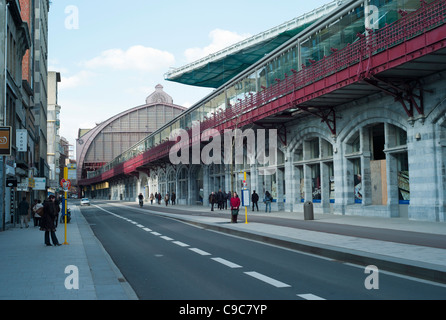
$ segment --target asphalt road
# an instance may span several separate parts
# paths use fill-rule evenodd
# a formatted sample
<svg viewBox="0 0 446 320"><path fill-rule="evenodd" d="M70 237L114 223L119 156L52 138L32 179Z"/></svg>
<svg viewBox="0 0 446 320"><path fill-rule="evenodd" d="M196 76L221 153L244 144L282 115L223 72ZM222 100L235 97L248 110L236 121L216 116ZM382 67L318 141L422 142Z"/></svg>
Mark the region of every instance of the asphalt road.
<svg viewBox="0 0 446 320"><path fill-rule="evenodd" d="M82 207L81 210L94 232L140 299L149 300L279 300L324 299L328 300L411 299L446 299L446 287L382 272L377 273L373 272L366 273L364 268L235 237L199 228L172 219L133 209L108 205L103 201L88 207ZM373 285L374 289L367 289L366 284Z"/></svg>

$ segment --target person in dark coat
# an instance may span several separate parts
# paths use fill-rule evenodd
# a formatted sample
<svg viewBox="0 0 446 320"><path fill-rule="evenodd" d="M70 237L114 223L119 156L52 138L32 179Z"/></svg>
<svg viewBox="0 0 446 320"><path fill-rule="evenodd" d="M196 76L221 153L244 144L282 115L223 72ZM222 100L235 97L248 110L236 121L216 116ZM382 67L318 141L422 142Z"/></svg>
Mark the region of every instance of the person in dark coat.
<svg viewBox="0 0 446 320"><path fill-rule="evenodd" d="M29 227L28 222L29 208L30 208L29 204L26 200L26 197L23 197L21 202L19 203L18 210L18 214L20 218L20 228L23 228L23 223L24 223L26 228L28 228Z"/></svg>
<svg viewBox="0 0 446 320"><path fill-rule="evenodd" d="M217 197L218 209L221 210L223 209L223 201L225 200L225 196L220 188L217 194Z"/></svg>
<svg viewBox="0 0 446 320"><path fill-rule="evenodd" d="M44 212L40 222L40 226L41 226L40 230L45 232L44 241L45 239L45 245L51 246L50 239L50 234L54 246L60 246L60 244L55 233L56 231L56 223L58 215L58 209L55 202L55 196L51 195L48 200L44 202Z"/></svg>
<svg viewBox="0 0 446 320"><path fill-rule="evenodd" d="M254 191L256 190L253 190L253 194L252 194L251 198L253 205L252 211L254 211L254 207L257 207L257 211L259 211L258 207L259 195Z"/></svg>
<svg viewBox="0 0 446 320"><path fill-rule="evenodd" d="M174 205L176 204L176 196L175 192L172 192L171 197L171 204Z"/></svg>
<svg viewBox="0 0 446 320"><path fill-rule="evenodd" d="M216 202L216 196L214 192L212 192L209 196L209 202L211 205L211 211L214 211L214 205Z"/></svg>

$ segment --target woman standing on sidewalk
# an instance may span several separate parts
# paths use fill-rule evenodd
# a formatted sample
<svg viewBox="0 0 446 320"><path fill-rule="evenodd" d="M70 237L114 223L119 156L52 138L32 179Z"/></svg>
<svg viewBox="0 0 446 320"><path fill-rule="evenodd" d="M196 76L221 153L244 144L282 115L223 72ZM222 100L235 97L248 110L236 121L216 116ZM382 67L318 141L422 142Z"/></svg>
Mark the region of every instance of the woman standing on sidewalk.
<svg viewBox="0 0 446 320"><path fill-rule="evenodd" d="M50 195L48 200L44 202L44 212L40 222L40 226L41 226L40 230L45 232L44 240L47 246L51 246L50 239L50 233L51 235L51 239L54 246L60 246L56 234L55 235L56 227L55 222L57 219L58 212L55 201L55 195Z"/></svg>
<svg viewBox="0 0 446 320"><path fill-rule="evenodd" d="M240 200L236 192L235 193L234 191L233 196L230 201L231 207L231 223L237 223L237 219L239 211L240 204Z"/></svg>

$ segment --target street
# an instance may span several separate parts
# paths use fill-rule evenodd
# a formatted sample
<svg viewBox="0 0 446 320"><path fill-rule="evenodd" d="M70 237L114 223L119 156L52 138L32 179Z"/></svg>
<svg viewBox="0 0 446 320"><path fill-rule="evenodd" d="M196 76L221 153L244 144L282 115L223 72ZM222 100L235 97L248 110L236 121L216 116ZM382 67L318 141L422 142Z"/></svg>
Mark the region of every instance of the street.
<svg viewBox="0 0 446 320"><path fill-rule="evenodd" d="M121 207L97 201L89 207L81 207L82 213L90 225L93 231L140 299L148 300L317 300L422 299L446 299L446 286L435 284L382 272L374 280L375 289L365 288L374 274L366 273L364 267L356 266L236 237L200 228L169 218L153 214L144 209Z"/></svg>

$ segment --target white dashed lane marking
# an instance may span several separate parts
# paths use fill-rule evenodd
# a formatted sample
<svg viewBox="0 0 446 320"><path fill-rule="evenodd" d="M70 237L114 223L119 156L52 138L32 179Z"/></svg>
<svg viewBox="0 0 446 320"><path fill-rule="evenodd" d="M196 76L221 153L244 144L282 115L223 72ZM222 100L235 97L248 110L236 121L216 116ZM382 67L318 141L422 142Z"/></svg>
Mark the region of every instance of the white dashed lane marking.
<svg viewBox="0 0 446 320"><path fill-rule="evenodd" d="M256 272L245 272L245 274L246 274L257 279L276 287L279 288L292 287L289 285L284 283L269 277Z"/></svg>
<svg viewBox="0 0 446 320"><path fill-rule="evenodd" d="M220 258L210 258L213 260L222 264L231 268L241 268L243 267L239 265L224 259Z"/></svg>
<svg viewBox="0 0 446 320"><path fill-rule="evenodd" d="M299 294L301 295L296 295L303 299L308 300L326 300L320 297L312 294Z"/></svg>
<svg viewBox="0 0 446 320"><path fill-rule="evenodd" d="M179 246L184 247L189 247L189 245L184 243L180 241L173 241L173 243Z"/></svg>
<svg viewBox="0 0 446 320"><path fill-rule="evenodd" d="M197 248L192 248L188 249L199 254L205 256L212 255L209 253L204 251Z"/></svg>

